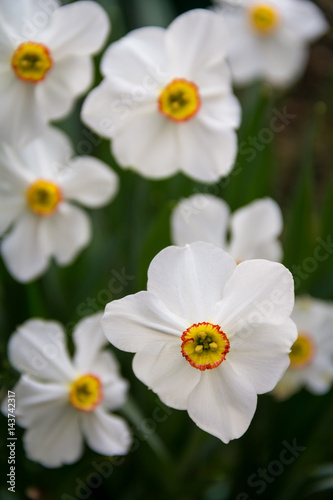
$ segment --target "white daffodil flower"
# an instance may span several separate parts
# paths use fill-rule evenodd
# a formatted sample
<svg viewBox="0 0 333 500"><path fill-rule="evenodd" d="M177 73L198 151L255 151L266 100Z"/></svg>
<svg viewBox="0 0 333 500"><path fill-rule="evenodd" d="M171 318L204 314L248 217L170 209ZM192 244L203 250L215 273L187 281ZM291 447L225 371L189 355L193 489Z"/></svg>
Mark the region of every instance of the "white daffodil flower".
<svg viewBox="0 0 333 500"><path fill-rule="evenodd" d="M133 369L136 376L157 394L164 403L176 409L187 410L189 415L199 427L226 442L241 436L247 429L255 412L258 394L265 393L274 387L288 366L290 349L297 336L296 327L289 317L294 304L293 281L291 274L282 264L261 260L250 260L237 265L232 257L221 249L204 242L196 242L181 248L173 246L165 248L154 258L149 267L147 290L107 304L101 325L109 341L120 349L136 353L133 360Z"/></svg>
<svg viewBox="0 0 333 500"><path fill-rule="evenodd" d="M266 259L274 261L280 261L282 257L282 245L277 239L282 232L283 222L281 211L277 203L270 198L256 200L230 214L230 209L226 202L212 195L196 194L180 201L171 214L171 237L174 244L180 246L197 241L205 241L213 244L223 249L232 255L237 262L252 259ZM230 230L230 241L226 240Z"/></svg>
<svg viewBox="0 0 333 500"><path fill-rule="evenodd" d="M69 356L63 329L57 322L38 319L30 319L20 326L10 339L8 347L9 361L22 375L14 389L18 403L16 410L18 424L27 429L23 439L25 451L30 459L38 462L47 467L57 467L77 461L83 453L83 438L90 448L103 455L121 455L126 454L131 443L131 436L127 425L123 419L109 413L120 408L125 402L128 384L120 375L117 361L111 352L103 348L107 342L100 326L101 312L80 321L74 329L75 354L72 360ZM7 413L7 401L3 401L2 412Z"/></svg>
<svg viewBox="0 0 333 500"><path fill-rule="evenodd" d="M56 129L48 128L40 138L36 139L20 150L5 144L0 144L0 176L2 180L0 191L0 235L4 235L1 247L1 253L9 271L18 281L25 282L34 279L44 273L49 264L51 257L54 257L58 265L69 265L81 250L88 245L91 238L91 229L90 220L84 211L69 201L77 202L91 208L95 208L105 205L115 196L118 188L118 177L109 167L96 158L83 156L71 159L71 146L66 136Z"/></svg>
<svg viewBox="0 0 333 500"><path fill-rule="evenodd" d="M232 93L229 69L225 61L226 37L223 19L216 13L199 9L187 12L174 20L168 28L148 27L135 30L108 48L102 59L101 70L105 78L100 85L89 94L82 108L82 120L99 134L112 139L112 150L119 164L125 168L132 168L140 174L151 179L167 178L179 171L201 182L214 183L232 169L237 149L237 138L234 129L240 125L240 105Z"/></svg>
<svg viewBox="0 0 333 500"><path fill-rule="evenodd" d="M109 31L109 20L107 14L97 3L90 1L83 1L60 7L58 0L0 0L0 118L2 125L0 129L0 138L12 144L21 146L39 135L49 121L59 119L68 114L76 98L86 92L93 82L93 66L91 56L100 50L105 42Z"/></svg>
<svg viewBox="0 0 333 500"><path fill-rule="evenodd" d="M295 307L291 317L296 324L298 331L298 337L292 348L290 355L290 365L282 379L276 387L273 392L277 397L283 399L292 395L303 387L312 393L320 395L329 391L333 382L333 304L318 299L314 299L310 297L298 297L295 302Z"/></svg>
<svg viewBox="0 0 333 500"><path fill-rule="evenodd" d="M225 0L216 0L224 7L220 12L225 20L229 35L228 56L230 62L234 83L241 85L247 84L259 78L264 80L277 87L284 87L292 84L300 77L304 70L308 59L308 45L327 31L328 25L322 12L314 3L308 0L243 0L230 7Z"/></svg>

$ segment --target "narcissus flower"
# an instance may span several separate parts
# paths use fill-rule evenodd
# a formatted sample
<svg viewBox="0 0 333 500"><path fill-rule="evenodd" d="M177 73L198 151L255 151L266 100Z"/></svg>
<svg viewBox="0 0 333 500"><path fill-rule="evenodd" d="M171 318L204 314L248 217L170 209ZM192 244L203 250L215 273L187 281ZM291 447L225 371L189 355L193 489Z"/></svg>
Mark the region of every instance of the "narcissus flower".
<svg viewBox="0 0 333 500"><path fill-rule="evenodd" d="M265 393L275 386L288 366L290 349L297 336L296 328L290 317L294 301L292 276L282 264L261 260L252 260L236 265L234 259L221 249L204 242L198 242L182 247L169 247L160 252L153 260L149 266L147 290L107 304L101 325L109 341L120 349L136 353L133 360L133 369L138 378L156 392L164 403L174 408L188 411L189 415L199 427L227 442L242 435L248 427L255 411L258 394Z"/></svg>
<svg viewBox="0 0 333 500"><path fill-rule="evenodd" d="M101 70L105 78L101 84L89 94L82 108L82 120L99 134L112 139L112 151L123 168L132 168L143 176L153 179L166 178L180 171L197 180L204 182L215 182L231 170L237 149L236 129L240 121L240 108L237 100L232 93L229 71L225 61L226 40L223 19L215 13L199 9L182 14L166 29L151 27L135 30L116 43L112 44L103 56Z"/></svg>
<svg viewBox="0 0 333 500"><path fill-rule="evenodd" d="M0 0L0 118L2 125L0 129L0 137L8 142L17 145L23 145L40 134L47 122L64 117L70 110L75 99L86 92L93 80L93 67L91 56L102 48L109 31L109 20L104 10L96 2L84 1L60 7L58 0Z"/></svg>
<svg viewBox="0 0 333 500"><path fill-rule="evenodd" d="M208 242L222 248L232 255L237 262L258 258L279 261L282 256L282 248L280 243L277 239L282 231L283 223L281 211L277 203L270 198L257 200L237 210L231 216L229 206L222 200L212 195L196 194L186 199L181 200L174 209L171 216L171 234L173 243L180 246L200 240ZM230 241L227 240L227 235L230 230Z"/></svg>
<svg viewBox="0 0 333 500"><path fill-rule="evenodd" d="M226 22L229 34L228 54L234 80L236 84L247 84L258 78L264 79L274 86L288 86L298 79L304 70L308 57L308 45L325 33L328 28L328 24L319 8L312 2L308 0L246 0L239 2L233 7L227 7L224 0L217 1L226 7L220 11Z"/></svg>
<svg viewBox="0 0 333 500"><path fill-rule="evenodd" d="M99 313L79 321L74 331L75 353L73 359L69 358L63 328L57 322L38 319L28 320L18 328L9 341L9 359L12 365L23 374L14 389L19 403L16 410L16 417L20 425L27 429L24 435L24 446L28 457L47 467L56 467L74 462L79 459L83 452L83 438L94 451L106 455L121 455L127 453L131 440L129 429L123 419L109 413L120 408L125 401L128 385L120 375L117 361L111 352L103 349L106 341L100 326L101 313ZM6 412L6 403L2 410Z"/></svg>
<svg viewBox="0 0 333 500"><path fill-rule="evenodd" d="M73 261L79 251L87 245L91 238L90 220L83 210L68 201L77 202L91 208L103 206L113 198L118 188L118 177L107 165L92 157L79 157L71 159L71 147L66 136L56 129L48 128L42 136L21 149L16 149L4 144L0 144L0 174L2 181L0 192L0 235L4 235L1 247L2 256L11 274L19 281L26 282L38 277L45 272L52 256L60 266L67 265Z"/></svg>
<svg viewBox="0 0 333 500"><path fill-rule="evenodd" d="M292 317L298 329L298 337L292 348L290 355L290 365L282 379L276 387L273 392L278 398L285 398L292 395L303 387L315 394L323 394L329 391L333 382L333 304L325 301L308 297L298 297L295 302L295 306Z"/></svg>

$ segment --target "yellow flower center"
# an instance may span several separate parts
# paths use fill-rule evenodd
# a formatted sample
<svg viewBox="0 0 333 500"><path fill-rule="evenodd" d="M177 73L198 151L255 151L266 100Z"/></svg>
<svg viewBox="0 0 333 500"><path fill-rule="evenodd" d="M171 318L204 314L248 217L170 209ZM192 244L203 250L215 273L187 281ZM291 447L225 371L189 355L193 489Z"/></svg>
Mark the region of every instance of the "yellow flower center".
<svg viewBox="0 0 333 500"><path fill-rule="evenodd" d="M249 9L250 22L256 33L262 35L267 35L272 33L276 30L278 26L280 21L280 17L278 11L271 5L264 3L253 4Z"/></svg>
<svg viewBox="0 0 333 500"><path fill-rule="evenodd" d="M159 111L173 121L180 122L186 121L192 118L199 110L201 105L201 101L198 88L194 83L183 79L174 79L171 83L166 86L161 93L158 100L158 105Z"/></svg>
<svg viewBox="0 0 333 500"><path fill-rule="evenodd" d="M41 179L36 181L27 188L26 197L29 208L38 215L45 216L51 215L56 209L59 203L63 198L62 193L60 187L52 182Z"/></svg>
<svg viewBox="0 0 333 500"><path fill-rule="evenodd" d="M99 404L103 400L103 395L101 382L98 377L88 374L79 377L71 386L70 391L70 401L73 406L77 409L85 412L89 412L94 410Z"/></svg>
<svg viewBox="0 0 333 500"><path fill-rule="evenodd" d="M221 329L219 325L214 325L210 323L203 322L203 323L194 324L182 333L182 344L181 348L182 354L192 366L202 371L208 369L212 369L220 365L225 358L230 348L230 343L227 336Z"/></svg>
<svg viewBox="0 0 333 500"><path fill-rule="evenodd" d="M315 355L316 351L315 345L312 338L306 334L300 332L297 339L293 345L291 350L290 357L290 369L301 369L311 363Z"/></svg>
<svg viewBox="0 0 333 500"><path fill-rule="evenodd" d="M14 71L19 79L30 82L37 83L43 80L53 65L49 49L42 44L31 42L24 42L17 47L12 57L11 64Z"/></svg>

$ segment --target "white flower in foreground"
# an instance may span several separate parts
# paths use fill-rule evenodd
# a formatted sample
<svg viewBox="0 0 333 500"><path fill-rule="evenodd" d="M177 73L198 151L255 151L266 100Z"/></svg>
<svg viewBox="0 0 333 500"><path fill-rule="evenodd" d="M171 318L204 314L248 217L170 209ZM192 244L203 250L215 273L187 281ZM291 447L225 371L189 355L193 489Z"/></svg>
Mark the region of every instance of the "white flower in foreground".
<svg viewBox="0 0 333 500"><path fill-rule="evenodd" d="M270 198L256 200L237 210L231 216L229 206L222 200L212 195L196 194L180 201L171 214L171 236L173 243L180 246L200 240L208 242L222 248L232 255L237 262L252 259L266 259L274 261L282 260L282 245L277 239L282 232L283 222L281 211L277 203ZM227 235L230 230L230 241L227 241Z"/></svg>
<svg viewBox="0 0 333 500"><path fill-rule="evenodd" d="M227 7L221 10L228 29L229 37L228 55L235 84L247 84L260 77L275 86L288 86L298 79L304 70L308 59L308 45L326 32L328 25L320 9L312 2L308 0L243 0L233 8ZM218 0L223 6L227 3L223 0Z"/></svg>
<svg viewBox="0 0 333 500"><path fill-rule="evenodd" d="M107 165L92 157L78 157L71 159L71 147L66 136L56 129L48 128L42 136L20 150L0 143L0 176L2 180L0 188L0 235L4 235L1 247L2 256L11 274L19 281L26 282L38 277L45 272L52 256L59 265L69 265L81 250L88 245L91 238L91 221L84 211L70 202L77 202L91 208L103 206L113 198L118 188L118 177Z"/></svg>
<svg viewBox="0 0 333 500"><path fill-rule="evenodd" d="M72 360L68 354L64 332L60 324L53 321L45 321L38 319L28 320L18 328L9 341L9 359L12 365L23 374L14 389L18 403L16 411L16 417L19 424L27 429L24 435L24 446L28 457L48 467L56 467L77 461L83 453L83 437L91 449L103 455L121 455L127 453L132 439L124 419L108 413L121 407L125 401L128 384L119 374L118 363L110 351L103 350L106 340L100 326L101 313L99 313L79 321L74 331L75 354ZM7 408L3 406L2 410L6 413Z"/></svg>
<svg viewBox="0 0 333 500"><path fill-rule="evenodd" d="M76 98L86 92L93 80L93 65L91 56L102 48L109 31L109 20L104 10L96 2L84 1L60 7L58 0L0 0L0 120L2 125L0 129L0 137L13 144L23 145L40 134L47 122L61 118L68 114Z"/></svg>
<svg viewBox="0 0 333 500"><path fill-rule="evenodd" d="M220 177L228 174L234 162L237 148L237 138L234 129L240 125L240 105L231 91L230 73L225 61L226 38L223 19L216 13L199 9L182 14L166 29L150 27L135 30L108 48L102 59L101 70L105 78L100 85L89 94L82 108L82 120L99 134L112 139L112 150L118 162L125 168L131 167L141 175L153 179L169 177L179 171L201 182L216 182Z"/></svg>
<svg viewBox="0 0 333 500"><path fill-rule="evenodd" d="M136 353L133 360L133 369L138 378L156 392L164 403L174 408L188 411L189 415L199 427L227 442L242 435L248 427L256 409L257 395L272 390L288 366L290 349L297 336L296 327L289 317L294 303L292 275L282 264L261 260L252 260L236 265L234 259L221 249L204 242L198 242L182 247L169 247L160 252L152 261L149 268L147 290L107 304L101 325L109 341L120 349Z"/></svg>
<svg viewBox="0 0 333 500"><path fill-rule="evenodd" d="M333 382L333 304L321 300L308 297L296 298L295 307L291 317L295 322L298 329L298 337L292 348L290 355L290 366L281 380L273 392L276 396L282 399L290 396L299 390L304 387L314 394L323 394L329 391Z"/></svg>

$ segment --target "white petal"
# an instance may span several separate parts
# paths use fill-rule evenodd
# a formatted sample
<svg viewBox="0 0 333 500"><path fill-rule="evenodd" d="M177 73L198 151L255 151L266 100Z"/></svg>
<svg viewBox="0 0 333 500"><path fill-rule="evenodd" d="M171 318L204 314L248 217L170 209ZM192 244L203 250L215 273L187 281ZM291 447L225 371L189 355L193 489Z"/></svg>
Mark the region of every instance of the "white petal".
<svg viewBox="0 0 333 500"><path fill-rule="evenodd" d="M54 65L45 79L36 89L36 99L39 107L43 112L45 119L52 120L61 118L67 115L71 109L75 98L85 92L91 85L93 78L93 69L92 62L89 57L82 56L78 57L67 57L59 61L55 61Z"/></svg>
<svg viewBox="0 0 333 500"><path fill-rule="evenodd" d="M171 214L171 226L172 240L175 245L181 246L197 241L204 241L223 248L225 247L230 209L224 201L212 195L202 194L194 194L188 198L180 201Z"/></svg>
<svg viewBox="0 0 333 500"><path fill-rule="evenodd" d="M57 183L59 174L67 165L73 153L72 145L68 136L63 132L55 127L47 126L44 129L42 134L19 151L25 166L28 166L29 170L33 172L35 178L44 178L53 181Z"/></svg>
<svg viewBox="0 0 333 500"><path fill-rule="evenodd" d="M93 54L99 51L105 43L110 27L109 19L104 9L95 2L89 1L84 1L69 5L63 6L55 12L44 40L49 46L54 53L56 58L64 57L74 54L79 56Z"/></svg>
<svg viewBox="0 0 333 500"><path fill-rule="evenodd" d="M128 452L131 442L131 435L125 420L117 416L106 413L104 409L99 406L95 411L81 416L81 424L83 433L90 448L99 453L107 456L118 455L122 455Z"/></svg>
<svg viewBox="0 0 333 500"><path fill-rule="evenodd" d="M1 249L3 258L7 267L16 280L23 282L28 282L38 277L44 273L48 266L50 257L49 248L49 243L40 217L34 215L34 214L26 212L16 223L12 230L2 241Z"/></svg>
<svg viewBox="0 0 333 500"><path fill-rule="evenodd" d="M117 131L124 130L130 122L138 116L142 116L150 113L155 114L157 109L158 92L149 88L117 77L112 79L106 79L97 87L90 92L83 104L81 115L82 120L99 135L111 138Z"/></svg>
<svg viewBox="0 0 333 500"><path fill-rule="evenodd" d="M1 128L1 136L7 142L16 146L23 146L43 132L45 122L42 117L41 111L36 104L35 86L29 85L12 75L6 79L6 90L1 100L0 117L1 122L7 124Z"/></svg>
<svg viewBox="0 0 333 500"><path fill-rule="evenodd" d="M237 260L241 261L253 258L265 258L261 251L261 247L266 247L266 245L274 242L281 233L283 228L283 221L281 211L277 203L270 198L259 199L238 210L231 216L231 241L229 251Z"/></svg>
<svg viewBox="0 0 333 500"><path fill-rule="evenodd" d="M53 14L59 6L58 0L17 0L13 1L9 0L2 0L0 7L1 16L13 29L20 38L32 39L41 31L47 27Z"/></svg>
<svg viewBox="0 0 333 500"><path fill-rule="evenodd" d="M25 208L25 201L23 197L16 194L8 193L0 193L0 235L6 232L9 227L17 220L22 213Z"/></svg>
<svg viewBox="0 0 333 500"><path fill-rule="evenodd" d="M290 11L288 16L286 16L286 25L293 31L302 38L310 42L313 41L323 34L329 29L329 25L324 16L322 11L312 1L302 0L303 1L290 2Z"/></svg>
<svg viewBox="0 0 333 500"><path fill-rule="evenodd" d="M100 207L108 203L115 195L118 189L119 182L117 174L103 162L94 157L81 157L74 158L69 164L69 168L63 171L60 182L65 198L76 201L89 207Z"/></svg>
<svg viewBox="0 0 333 500"><path fill-rule="evenodd" d="M103 393L104 397L103 399L102 406L112 411L117 410L125 403L129 386L128 382L118 376L114 375L112 381L110 375L108 383L103 383ZM102 354L109 354L109 352L106 352Z"/></svg>
<svg viewBox="0 0 333 500"><path fill-rule="evenodd" d="M231 91L231 72L229 66L226 61L221 59L214 64L204 69L204 71L199 67L198 70L193 76L193 81L199 89L199 93L202 99L209 97L211 98L216 97L222 98L227 96Z"/></svg>
<svg viewBox="0 0 333 500"><path fill-rule="evenodd" d="M119 349L131 352L135 352L142 349L146 346L155 341L165 342L169 336L173 336L180 337L186 328L187 323L184 319L178 318L173 310L168 310L161 300L156 296L151 293L143 291L136 294L127 296L119 300L113 301L106 306L104 315L102 319L102 327L108 340Z"/></svg>
<svg viewBox="0 0 333 500"><path fill-rule="evenodd" d="M230 279L224 287L222 300L217 304L213 315L214 319L222 328L228 336L236 334L249 335L257 324L283 324L290 317L294 304L294 288L292 275L282 264L261 260L249 260L239 264Z"/></svg>
<svg viewBox="0 0 333 500"><path fill-rule="evenodd" d="M200 382L192 392L189 397L188 402L188 411L189 415L199 427L227 443L232 439L238 438L246 431L249 426L255 411L257 402L257 396L250 382L245 378L239 376L232 368L226 359L221 366L211 370L206 370L202 375Z"/></svg>
<svg viewBox="0 0 333 500"><path fill-rule="evenodd" d="M132 116L127 122L125 127L115 133L112 144L112 150L117 160L120 165L129 167L146 177L152 179L159 179L171 176L177 171L179 166L177 156L178 150L175 124L160 114L159 115L157 108L155 112Z"/></svg>
<svg viewBox="0 0 333 500"><path fill-rule="evenodd" d="M60 324L53 321L46 321L38 319L33 319L27 321L18 328L9 341L9 359L12 365L19 371L25 372L40 380L66 383L75 378L76 373L69 358L63 330Z"/></svg>
<svg viewBox="0 0 333 500"><path fill-rule="evenodd" d="M226 12L224 14L229 36L228 37L228 57L231 68L233 79L235 83L241 85L249 83L257 77L262 76L262 60L260 50L260 40L250 31L246 17L243 12Z"/></svg>
<svg viewBox="0 0 333 500"><path fill-rule="evenodd" d="M56 261L60 265L68 265L73 262L79 252L88 245L91 238L91 223L89 218L83 210L73 205L63 202L56 213L48 218L44 218L41 222L44 226L44 230L47 235L48 241L49 253L53 255Z"/></svg>
<svg viewBox="0 0 333 500"><path fill-rule="evenodd" d="M17 408L16 415L21 426L26 427L33 425L36 420L47 414L53 409L55 410L61 406L65 407L68 403L69 399L69 390L64 384L54 383L46 383L40 382L26 375L23 375L14 389L19 404Z"/></svg>
<svg viewBox="0 0 333 500"><path fill-rule="evenodd" d="M263 67L263 75L268 81L274 85L282 87L289 86L300 77L304 70L308 59L308 51L303 41L299 40L294 32L283 29L279 35L271 39L266 40L266 44L261 44L261 55Z"/></svg>
<svg viewBox="0 0 333 500"><path fill-rule="evenodd" d="M148 290L160 298L169 310L188 321L187 327L197 322L209 321L213 309L217 302L222 298L224 286L231 276L236 266L235 260L222 250L208 243L196 242L181 248L173 246L168 247L160 252L151 262L148 272Z"/></svg>
<svg viewBox="0 0 333 500"><path fill-rule="evenodd" d="M170 74L168 70L164 44L165 42L165 29L157 27L148 27L137 29L132 31L120 40L110 45L104 53L101 63L101 70L103 75L109 77L112 84L115 80L120 82L125 86L125 90L134 92L140 87L148 93L155 93L160 86L169 80Z"/></svg>
<svg viewBox="0 0 333 500"><path fill-rule="evenodd" d="M211 11L201 9L197 9L185 13L175 19L168 28L166 34L166 48L169 59L172 65L173 72L179 76L185 77L189 77L193 74L215 63L224 57L226 49L226 31L223 18L217 14Z"/></svg>
<svg viewBox="0 0 333 500"><path fill-rule="evenodd" d="M49 411L36 420L29 428L26 432L23 439L25 450L29 459L37 461L46 467L58 467L64 464L69 464L78 460L82 454L83 450L83 442L81 432L79 426L79 416L77 411L69 406L60 405L56 408L50 407Z"/></svg>
<svg viewBox="0 0 333 500"><path fill-rule="evenodd" d="M282 325L259 325L252 331L248 335L244 334L237 335L237 332L230 340L230 350L227 355L228 361L236 372L242 377L246 378L253 386L257 394L261 394L269 391L273 389L284 373L289 365L289 353L291 348L297 337L297 329L295 324L290 319Z"/></svg>
<svg viewBox="0 0 333 500"><path fill-rule="evenodd" d="M181 124L182 126L178 128L179 148L180 157L179 161L182 171L192 178L201 182L208 183L215 183L223 176L227 175L231 170L236 157L237 149L237 136L234 131L226 129L222 130L207 125L207 123L200 121L200 111L198 115L188 122Z"/></svg>
<svg viewBox="0 0 333 500"><path fill-rule="evenodd" d="M138 379L144 383L151 389L158 394L159 398L167 405L177 409L183 410L187 408L187 399L192 390L194 390L200 379L201 372L191 366L181 354L181 339L173 339L172 341L166 342L153 342L140 351L134 356L133 363L133 370Z"/></svg>
<svg viewBox="0 0 333 500"><path fill-rule="evenodd" d="M75 348L75 352L73 362L76 368L80 371L85 372L89 372L95 361L96 356L100 353L102 348L107 344L107 340L101 328L101 323L102 313L100 312L90 316L89 316L81 320L76 326L73 333Z"/></svg>
<svg viewBox="0 0 333 500"><path fill-rule="evenodd" d="M24 194L30 183L34 182L35 178L34 172L27 169L22 157L22 150L18 150L9 145L4 143L0 143L0 171L2 186L6 192L11 193L15 196L16 195L20 196L22 200L26 201Z"/></svg>
<svg viewBox="0 0 333 500"><path fill-rule="evenodd" d="M228 94L221 97L206 97L202 99L202 105L200 109L200 115L198 115L201 124L213 129L223 130L231 128L239 128L241 117L241 109L238 99L232 94Z"/></svg>

